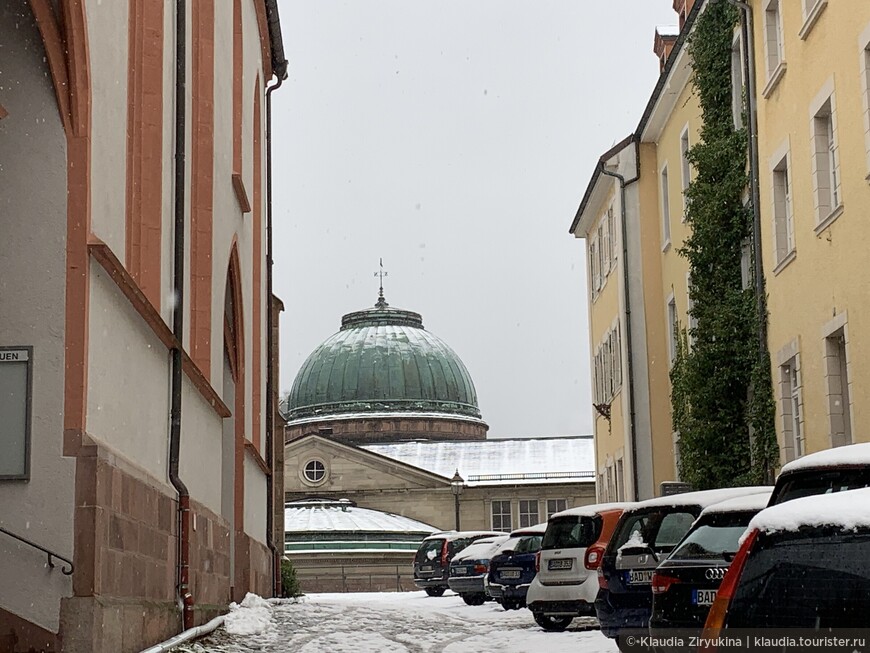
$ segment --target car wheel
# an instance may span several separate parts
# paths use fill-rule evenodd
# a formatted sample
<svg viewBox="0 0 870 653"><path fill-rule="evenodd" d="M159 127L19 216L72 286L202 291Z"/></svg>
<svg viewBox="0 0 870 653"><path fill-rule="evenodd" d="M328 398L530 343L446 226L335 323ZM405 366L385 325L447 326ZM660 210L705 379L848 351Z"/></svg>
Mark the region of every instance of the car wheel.
<svg viewBox="0 0 870 653"><path fill-rule="evenodd" d="M557 632L561 632L565 630L573 620L573 617L567 616L550 616L539 613L535 613L534 618L537 624L546 631Z"/></svg>
<svg viewBox="0 0 870 653"><path fill-rule="evenodd" d="M426 594L431 597L438 597L442 596L445 592L446 588L442 587L429 587L425 589Z"/></svg>
<svg viewBox="0 0 870 653"><path fill-rule="evenodd" d="M519 609L520 606L518 602L514 600L503 600L503 606L506 611L515 610Z"/></svg>

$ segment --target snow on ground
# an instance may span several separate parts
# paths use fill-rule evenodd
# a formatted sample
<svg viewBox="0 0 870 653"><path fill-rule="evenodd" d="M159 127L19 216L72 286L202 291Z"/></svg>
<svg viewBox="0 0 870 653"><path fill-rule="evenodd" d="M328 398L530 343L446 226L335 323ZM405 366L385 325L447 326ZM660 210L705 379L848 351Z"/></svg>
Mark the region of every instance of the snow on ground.
<svg viewBox="0 0 870 653"><path fill-rule="evenodd" d="M594 627L594 618L576 619L565 633L547 633L537 626L528 610L506 612L494 602L480 606L468 606L457 596L449 592L442 597L428 597L422 592L310 594L293 603L282 603L271 607L274 627L259 635L231 635L222 628L206 639L174 649L174 653L247 653L255 651L267 653L317 653L325 651L336 653L504 653L543 651L550 653L613 653L618 649Z"/></svg>

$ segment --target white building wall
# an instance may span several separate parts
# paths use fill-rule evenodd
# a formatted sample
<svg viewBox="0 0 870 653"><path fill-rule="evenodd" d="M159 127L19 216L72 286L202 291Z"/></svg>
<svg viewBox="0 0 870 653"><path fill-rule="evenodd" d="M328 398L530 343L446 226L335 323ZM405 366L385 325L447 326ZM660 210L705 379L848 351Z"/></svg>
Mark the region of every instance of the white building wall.
<svg viewBox="0 0 870 653"><path fill-rule="evenodd" d="M253 461L250 455L245 454L245 512L244 529L247 534L259 542L266 544L266 485L266 478L259 466Z"/></svg>
<svg viewBox="0 0 870 653"><path fill-rule="evenodd" d="M90 74L92 88L91 215L91 231L109 245L121 262L125 261L126 241L125 226L126 204L127 85L128 73L128 1L86 0Z"/></svg>
<svg viewBox="0 0 870 653"><path fill-rule="evenodd" d="M66 142L40 36L27 3L22 1L0 11L0 102L9 114L0 121L0 214L4 231L0 244L0 346L33 345L30 481L0 480L0 525L72 559L75 460L62 457L63 437L65 293L66 260L65 254L67 174ZM53 632L58 632L60 598L73 594L71 578L47 567L45 555L0 533L0 607Z"/></svg>
<svg viewBox="0 0 870 653"><path fill-rule="evenodd" d="M182 414L179 472L193 499L201 503L217 515L221 515L221 456L222 420L185 375L183 379Z"/></svg>

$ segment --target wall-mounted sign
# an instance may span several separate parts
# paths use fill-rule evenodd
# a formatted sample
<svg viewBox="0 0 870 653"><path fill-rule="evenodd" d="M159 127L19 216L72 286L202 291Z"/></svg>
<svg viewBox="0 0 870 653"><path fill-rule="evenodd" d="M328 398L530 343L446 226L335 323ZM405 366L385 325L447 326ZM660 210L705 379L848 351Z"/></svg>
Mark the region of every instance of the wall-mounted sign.
<svg viewBox="0 0 870 653"><path fill-rule="evenodd" d="M0 479L29 479L29 452L30 446L32 371L33 348L29 346L9 347L0 347Z"/></svg>

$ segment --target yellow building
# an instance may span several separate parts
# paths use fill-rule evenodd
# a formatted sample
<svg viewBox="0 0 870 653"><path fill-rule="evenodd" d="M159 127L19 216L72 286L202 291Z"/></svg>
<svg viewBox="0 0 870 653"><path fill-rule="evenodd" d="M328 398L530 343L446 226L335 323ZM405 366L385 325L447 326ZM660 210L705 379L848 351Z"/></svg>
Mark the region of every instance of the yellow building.
<svg viewBox="0 0 870 653"><path fill-rule="evenodd" d="M691 68L686 42L703 4L690 2L675 2L682 27L671 32L660 28L656 31L654 50L661 62L662 73L635 132L600 157L570 230L575 237L585 239L588 265L590 348L592 353L593 399L596 409L594 428L599 500L652 498L668 490L668 484L677 481L678 436L672 431L669 372L676 353L676 328L688 326L689 286L688 262L676 252L689 234L685 221L684 192L693 174L685 153L696 142L701 123L701 112L691 85Z"/></svg>
<svg viewBox="0 0 870 653"><path fill-rule="evenodd" d="M863 400L870 390L870 372L857 363L870 354L870 277L864 269L870 247L870 187L870 4L861 1L833 2L826 0L753 0L755 67L758 113L760 198L764 271L769 298L769 346L777 411L777 431L783 463L804 453L869 439L867 428L870 408Z"/></svg>

